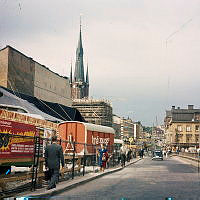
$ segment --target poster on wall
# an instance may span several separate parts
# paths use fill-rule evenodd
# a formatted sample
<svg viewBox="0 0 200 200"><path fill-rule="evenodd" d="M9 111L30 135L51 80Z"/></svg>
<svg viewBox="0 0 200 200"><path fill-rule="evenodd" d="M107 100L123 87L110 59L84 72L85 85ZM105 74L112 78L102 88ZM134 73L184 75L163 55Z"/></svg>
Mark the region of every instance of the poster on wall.
<svg viewBox="0 0 200 200"><path fill-rule="evenodd" d="M22 158L33 157L34 151L34 139L32 138L25 138L22 136L29 136L34 137L36 134L36 127L32 125L17 122L0 119L0 159L3 158ZM15 137L14 135L19 135L19 137Z"/></svg>

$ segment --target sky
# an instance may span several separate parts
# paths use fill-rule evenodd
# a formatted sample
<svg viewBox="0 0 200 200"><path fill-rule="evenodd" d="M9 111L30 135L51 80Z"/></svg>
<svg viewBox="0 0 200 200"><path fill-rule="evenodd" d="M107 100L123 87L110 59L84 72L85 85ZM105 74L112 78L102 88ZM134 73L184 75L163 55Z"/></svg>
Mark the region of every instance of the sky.
<svg viewBox="0 0 200 200"><path fill-rule="evenodd" d="M136 121L141 121L144 126L151 126L156 124L162 124L165 116L165 111L171 109L171 106L179 106L182 108L186 108L188 104L193 104L196 108L200 108L200 92L199 94L200 78L200 0L191 0L189 1L177 0L60 0L0 0L0 48L10 45L36 61L48 67L53 71L65 76L69 76L70 72L70 63L72 62L74 69L76 48L78 43L80 15L82 16L82 31L84 54L84 64L89 66L90 97L97 99L107 99L111 101L113 108L113 113L121 117L129 117Z"/></svg>

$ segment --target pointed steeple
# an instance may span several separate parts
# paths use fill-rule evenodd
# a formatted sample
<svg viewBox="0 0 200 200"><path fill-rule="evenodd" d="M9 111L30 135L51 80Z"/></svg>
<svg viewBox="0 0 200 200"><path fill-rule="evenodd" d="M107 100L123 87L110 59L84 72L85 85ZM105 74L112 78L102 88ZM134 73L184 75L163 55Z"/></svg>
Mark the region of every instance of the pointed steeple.
<svg viewBox="0 0 200 200"><path fill-rule="evenodd" d="M82 38L81 25L81 21L80 23L80 31L78 45L76 52L76 59L75 68L74 77L74 81L80 81L84 82L85 81L84 76L84 70L83 55L83 51Z"/></svg>
<svg viewBox="0 0 200 200"><path fill-rule="evenodd" d="M72 63L71 61L71 65L70 78L70 84L72 84Z"/></svg>
<svg viewBox="0 0 200 200"><path fill-rule="evenodd" d="M90 85L89 84L89 78L88 67L88 63L87 65L86 78L86 84Z"/></svg>

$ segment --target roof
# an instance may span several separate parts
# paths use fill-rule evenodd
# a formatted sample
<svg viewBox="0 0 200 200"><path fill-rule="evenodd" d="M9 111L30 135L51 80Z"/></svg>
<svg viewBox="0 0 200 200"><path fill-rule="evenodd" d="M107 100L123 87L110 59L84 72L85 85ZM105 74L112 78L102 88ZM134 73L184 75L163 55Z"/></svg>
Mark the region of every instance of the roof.
<svg viewBox="0 0 200 200"><path fill-rule="evenodd" d="M88 130L92 131L96 131L106 133L110 133L115 134L115 130L113 128L105 126L99 125L88 123L73 121L66 121L59 124L70 123L79 123L83 124L86 128Z"/></svg>
<svg viewBox="0 0 200 200"><path fill-rule="evenodd" d="M196 115L200 115L200 109L173 109L170 111L166 111L166 117L170 117L172 118L172 122L186 122L197 121L196 116Z"/></svg>
<svg viewBox="0 0 200 200"><path fill-rule="evenodd" d="M11 105L20 106L24 108L29 111L30 114L36 114L41 115L45 119L51 121L57 121L59 122L68 120L69 121L78 121L85 122L84 118L82 117L80 113L77 109L65 106L61 104L49 102L38 99L38 98L27 95L21 93L15 92L1 86L0 87L0 92L4 95L0 96L0 104L7 104Z"/></svg>

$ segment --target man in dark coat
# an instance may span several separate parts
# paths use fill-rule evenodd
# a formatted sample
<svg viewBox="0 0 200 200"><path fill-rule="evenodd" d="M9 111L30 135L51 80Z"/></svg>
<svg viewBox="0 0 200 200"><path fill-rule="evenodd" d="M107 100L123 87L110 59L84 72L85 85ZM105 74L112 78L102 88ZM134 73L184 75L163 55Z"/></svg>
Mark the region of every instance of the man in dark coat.
<svg viewBox="0 0 200 200"><path fill-rule="evenodd" d="M57 183L59 178L60 162L61 162L63 168L64 166L64 158L63 151L61 146L57 144L57 136L53 136L52 139L52 144L47 146L45 150L45 164L46 168L49 168L51 176L51 178L49 182L48 190L56 187L56 183Z"/></svg>

